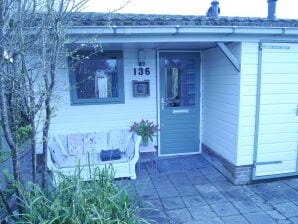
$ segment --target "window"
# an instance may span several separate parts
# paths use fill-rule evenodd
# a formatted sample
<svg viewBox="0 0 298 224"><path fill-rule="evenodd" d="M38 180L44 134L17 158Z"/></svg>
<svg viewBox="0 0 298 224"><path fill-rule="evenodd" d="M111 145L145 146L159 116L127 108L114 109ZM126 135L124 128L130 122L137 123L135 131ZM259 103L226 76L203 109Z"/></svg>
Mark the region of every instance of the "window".
<svg viewBox="0 0 298 224"><path fill-rule="evenodd" d="M121 51L109 51L101 53L95 53L91 51L78 51L71 57L69 61L70 73L71 95L72 104L93 104L116 103L124 103L124 93L123 70L123 56Z"/></svg>

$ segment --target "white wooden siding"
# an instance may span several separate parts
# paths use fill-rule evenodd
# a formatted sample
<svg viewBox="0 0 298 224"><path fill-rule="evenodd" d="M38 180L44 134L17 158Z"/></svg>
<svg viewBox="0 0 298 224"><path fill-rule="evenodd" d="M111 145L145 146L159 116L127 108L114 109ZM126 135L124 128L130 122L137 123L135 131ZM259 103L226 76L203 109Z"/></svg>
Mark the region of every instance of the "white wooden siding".
<svg viewBox="0 0 298 224"><path fill-rule="evenodd" d="M238 127L239 103L240 74L236 70L231 63L217 47L203 52L202 57L202 61L203 65L202 70L202 131L202 142L216 152L232 163L236 165L237 153ZM239 61L240 57L241 44L237 43L235 44L227 45Z"/></svg>
<svg viewBox="0 0 298 224"><path fill-rule="evenodd" d="M67 133L93 131L102 131L122 127L129 128L133 121L138 121L143 118L148 119L157 123L156 108L156 54L154 50L145 50L146 56L146 67L150 67L151 74L149 76L145 75L141 76L134 76L133 69L134 67L138 66L137 55L137 49L124 49L124 78L125 100L125 104L113 104L91 105L77 105L73 106L70 104L69 77L67 65L65 69L61 69L57 81L58 85L56 93L59 97L56 115L53 119L51 126L51 133ZM144 80L149 78L150 82L150 97L133 97L132 86L132 80Z"/></svg>
<svg viewBox="0 0 298 224"><path fill-rule="evenodd" d="M258 51L259 43L254 43L242 42L241 61L241 68L240 91L240 100L239 123L239 132L237 158L237 165L249 165L253 164L254 142L255 123L256 105L257 82L258 66Z"/></svg>
<svg viewBox="0 0 298 224"><path fill-rule="evenodd" d="M298 44L282 43L264 43L265 46L276 46L282 48L264 48L262 51L262 74L260 100L260 109L258 133L259 139L257 147L257 157L256 176L272 175L289 173L297 171L297 163L298 123L298 118L296 115L298 100ZM268 163L278 161L281 163L271 164L257 164L264 162ZM281 76L285 80L280 80ZM290 76L290 80L286 79ZM271 110L267 110L269 106ZM277 80L281 82L279 84Z"/></svg>

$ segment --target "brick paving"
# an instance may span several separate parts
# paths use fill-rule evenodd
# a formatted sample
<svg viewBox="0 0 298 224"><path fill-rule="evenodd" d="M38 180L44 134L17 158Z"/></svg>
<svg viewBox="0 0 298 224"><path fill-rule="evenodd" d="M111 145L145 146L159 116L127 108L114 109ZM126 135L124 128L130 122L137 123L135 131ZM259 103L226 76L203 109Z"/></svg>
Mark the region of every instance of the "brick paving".
<svg viewBox="0 0 298 224"><path fill-rule="evenodd" d="M229 182L226 178L200 155L176 158L171 163L171 159L162 159L158 161L158 172L152 172L152 167L147 163L141 164L141 169L136 180L123 180L122 184L129 188L130 193L136 196L138 200L138 204L141 208L139 215L148 219L150 219L150 223L170 224L213 223L211 224L221 223L232 224L236 223L263 224L298 224L298 178L281 179L273 181L241 186L235 186ZM172 169L170 164L175 165ZM201 163L196 165L197 161Z"/></svg>

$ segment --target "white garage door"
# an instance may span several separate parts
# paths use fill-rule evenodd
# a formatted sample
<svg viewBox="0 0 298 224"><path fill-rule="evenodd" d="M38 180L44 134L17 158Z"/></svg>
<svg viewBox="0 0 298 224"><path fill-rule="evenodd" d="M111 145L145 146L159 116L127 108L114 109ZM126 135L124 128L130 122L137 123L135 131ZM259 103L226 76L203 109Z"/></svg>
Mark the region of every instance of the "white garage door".
<svg viewBox="0 0 298 224"><path fill-rule="evenodd" d="M298 44L288 43L263 43L261 46L261 75L259 78L259 122L257 136L256 160L254 173L255 179L261 178L292 175L297 174L297 159L298 155L297 151L298 137L298 65Z"/></svg>

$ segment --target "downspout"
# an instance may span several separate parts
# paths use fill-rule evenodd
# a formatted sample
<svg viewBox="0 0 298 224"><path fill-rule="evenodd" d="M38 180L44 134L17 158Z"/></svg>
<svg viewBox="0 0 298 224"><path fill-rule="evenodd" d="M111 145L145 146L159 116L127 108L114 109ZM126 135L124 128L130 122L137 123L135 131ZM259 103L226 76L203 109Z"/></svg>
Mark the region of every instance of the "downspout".
<svg viewBox="0 0 298 224"><path fill-rule="evenodd" d="M256 178L256 173L257 155L259 139L259 123L260 109L261 91L262 71L262 42L259 43L258 58L258 63L257 82L256 101L255 123L254 140L253 162L253 169L252 176L252 180L255 180Z"/></svg>

